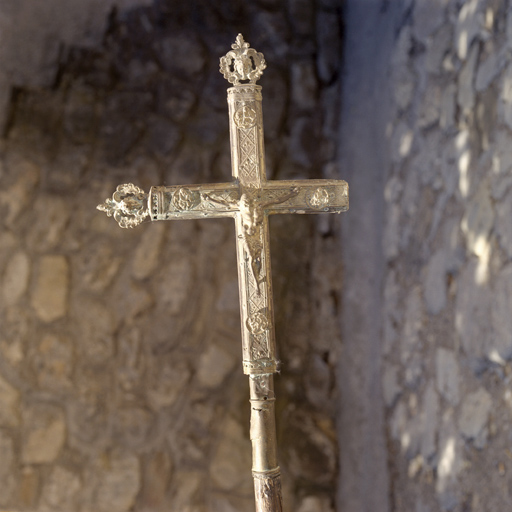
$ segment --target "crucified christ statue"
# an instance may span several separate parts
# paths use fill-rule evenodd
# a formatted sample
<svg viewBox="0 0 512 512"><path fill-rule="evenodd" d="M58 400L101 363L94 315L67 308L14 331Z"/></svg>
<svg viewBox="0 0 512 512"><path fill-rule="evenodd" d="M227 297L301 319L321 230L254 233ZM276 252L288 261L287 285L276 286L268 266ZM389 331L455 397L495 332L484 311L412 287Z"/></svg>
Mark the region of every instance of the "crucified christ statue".
<svg viewBox="0 0 512 512"><path fill-rule="evenodd" d="M237 236L244 241L246 252L248 256L253 277L256 281L258 295L260 292L260 282L265 279L265 276L260 277L261 271L261 262L260 257L263 248L259 242L260 238L258 231L262 223L265 209L269 206L282 203L299 193L298 187L292 187L288 193L285 192L280 195L273 198L263 199L259 193L259 189L254 189L248 188L241 196L239 200L233 199L217 199L205 193L203 197L215 203L230 207L238 207L242 220L243 232Z"/></svg>

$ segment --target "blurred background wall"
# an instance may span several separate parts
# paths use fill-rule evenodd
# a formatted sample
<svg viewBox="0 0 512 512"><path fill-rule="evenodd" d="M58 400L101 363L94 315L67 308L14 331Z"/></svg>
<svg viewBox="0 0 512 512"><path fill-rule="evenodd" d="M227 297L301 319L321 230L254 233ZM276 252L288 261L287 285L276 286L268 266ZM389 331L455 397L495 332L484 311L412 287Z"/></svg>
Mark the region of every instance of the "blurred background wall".
<svg viewBox="0 0 512 512"><path fill-rule="evenodd" d="M283 371L277 379L279 440L286 509L301 512L370 512L502 511L509 506L512 489L511 389L512 327L512 144L512 7L507 0L305 0L238 2L58 2L1 2L0 88L4 125L0 153L0 270L2 277L0 318L0 508L16 511L223 511L252 509L247 383L240 366L239 323L233 227L230 219L146 224L128 232L94 208L121 183L132 182L147 190L151 185L227 181L230 173L226 86L216 64L239 32L265 57L269 66L262 77L268 177L273 179L330 177L346 179L350 185L351 210L340 217L273 217L271 227L277 332Z"/></svg>
<svg viewBox="0 0 512 512"><path fill-rule="evenodd" d="M511 264L512 163L511 84L512 7L508 1L418 1L346 2L345 21L347 29L341 143L342 172L351 184L351 212L343 228L343 350L339 378L342 396L340 425L342 510L388 510L409 512L502 510L510 506L512 457L511 446L512 269ZM379 450L381 432L385 433L387 474L367 480ZM379 396L385 400L384 421L380 423ZM387 505L376 506L379 495Z"/></svg>
<svg viewBox="0 0 512 512"><path fill-rule="evenodd" d="M147 191L151 185L230 181L231 173L226 92L229 85L218 71L219 57L226 53L240 31L269 63L262 80L268 177L273 179L341 177L336 159L340 104L342 17L339 2L279 2L56 1L2 2L1 72L4 128L0 160L2 230L0 236L1 307L0 356L0 508L15 511L235 511L253 509L247 377L242 374L234 227L231 219L146 224L128 231L94 208L112 194L118 184L133 182ZM335 368L341 345L338 319L341 287L340 218L282 216L271 221L276 317L282 373L277 383L280 455L287 508L305 511L334 510L338 469Z"/></svg>

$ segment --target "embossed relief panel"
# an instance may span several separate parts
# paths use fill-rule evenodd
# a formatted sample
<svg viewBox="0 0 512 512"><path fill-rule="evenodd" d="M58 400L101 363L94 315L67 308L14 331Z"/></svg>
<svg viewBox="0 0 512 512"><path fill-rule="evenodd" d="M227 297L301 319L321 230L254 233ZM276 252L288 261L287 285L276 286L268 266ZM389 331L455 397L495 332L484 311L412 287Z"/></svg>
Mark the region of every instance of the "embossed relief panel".
<svg viewBox="0 0 512 512"><path fill-rule="evenodd" d="M251 86L240 86L228 89L228 100L230 117L232 144L231 148L232 156L232 168L233 176L239 179L242 186L257 187L265 180L265 174L262 125L261 86L249 85Z"/></svg>
<svg viewBox="0 0 512 512"><path fill-rule="evenodd" d="M264 216L251 236L237 245L239 280L245 284L241 288L246 296L241 296L242 334L244 369L245 373L266 373L275 371L275 341L272 303L269 299L272 293L270 275L270 256L264 247L268 247L268 219ZM241 216L236 219L238 233L247 233Z"/></svg>
<svg viewBox="0 0 512 512"><path fill-rule="evenodd" d="M267 182L265 189L263 193L264 201L269 205L266 209L267 214L294 213L341 213L348 210L349 203L348 192L348 184L340 180L309 180L306 182L294 181L273 181ZM292 189L297 189L297 194L289 196L285 201L278 201L279 197L284 197L284 195Z"/></svg>
<svg viewBox="0 0 512 512"><path fill-rule="evenodd" d="M165 220L175 218L186 218L190 219L207 217L221 217L232 216L238 211L239 195L238 187L233 182L206 186L193 185L172 187L158 186L152 187L149 195L150 199L149 209L152 220Z"/></svg>

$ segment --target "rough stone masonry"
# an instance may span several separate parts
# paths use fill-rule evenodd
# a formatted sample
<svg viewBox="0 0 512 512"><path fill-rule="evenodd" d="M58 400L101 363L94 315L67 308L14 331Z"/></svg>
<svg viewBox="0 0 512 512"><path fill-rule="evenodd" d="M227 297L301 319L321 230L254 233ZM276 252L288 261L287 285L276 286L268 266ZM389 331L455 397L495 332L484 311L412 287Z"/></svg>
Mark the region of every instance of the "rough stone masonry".
<svg viewBox="0 0 512 512"><path fill-rule="evenodd" d="M341 388L341 434L350 436L356 449L341 447L340 511L500 511L510 508L512 489L512 334L512 114L512 5L507 1L408 0L400 2L347 2L346 19L347 29L341 141L341 156L351 188L351 218L343 230L345 283L343 295L344 321L343 335L344 349L339 376ZM365 475L370 475L371 486L366 485Z"/></svg>
<svg viewBox="0 0 512 512"><path fill-rule="evenodd" d="M0 509L18 512L237 511L253 508L246 380L242 374L234 231L230 220L160 223L126 232L94 208L121 182L130 181L146 189L153 184L181 184L229 180L230 173L226 84L218 70L218 61L240 31L265 55L268 65L263 84L267 166L271 179L341 177L336 163L341 59L341 6L331 1L292 0L281 5L272 1L188 2L68 2L56 1L2 3L2 79L9 92L0 152L0 277ZM292 511L313 512L333 511L338 473L335 368L341 345L338 321L341 280L339 219L271 219L277 335L283 370L278 382L280 455L284 484L284 499Z"/></svg>
<svg viewBox="0 0 512 512"><path fill-rule="evenodd" d="M272 219L272 246L281 355L281 440L286 499L292 511L332 511L337 477L337 510L344 512L495 512L509 509L512 490L511 387L512 207L512 12L506 0L346 0L343 12L345 25L343 86L340 97L341 5L329 0L251 3L193 2L176 6L161 2L113 14L94 44L85 49L67 44L46 69L53 79L46 82L16 80L1 152L1 210L0 271L2 275L0 362L0 507L12 510L169 510L190 511L251 509L249 472L246 391L241 371L232 225L228 223L153 225L126 233L95 212L94 206L127 177L141 186L225 180L229 173L225 88L215 61L239 31L263 52L269 64L263 83L268 162L273 177L341 177L351 184L351 210L340 229L322 219ZM57 31L43 38L33 30L34 40L59 41ZM216 476L230 471L229 489ZM344 279L341 293L340 239Z"/></svg>

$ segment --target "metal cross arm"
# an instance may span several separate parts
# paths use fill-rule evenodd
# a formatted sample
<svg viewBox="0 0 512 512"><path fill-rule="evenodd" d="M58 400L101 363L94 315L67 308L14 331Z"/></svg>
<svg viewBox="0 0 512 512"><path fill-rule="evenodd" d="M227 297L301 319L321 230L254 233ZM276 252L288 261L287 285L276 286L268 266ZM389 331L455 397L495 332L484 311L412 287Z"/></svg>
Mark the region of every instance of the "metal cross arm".
<svg viewBox="0 0 512 512"><path fill-rule="evenodd" d="M228 89L228 99L233 181L229 183L176 186L155 186L147 193L132 184L120 185L109 200L97 207L115 218L121 227L134 227L148 218L153 221L164 220L233 217L235 221L242 333L243 370L250 377L251 409L251 426L250 433L253 449L253 471L257 512L273 512L282 510L280 476L277 460L273 376L277 369L278 362L276 358L271 273L268 216L272 214L293 213L340 213L348 209L348 184L341 180L307 180L267 181L264 158L261 86L254 85L266 66L263 55L251 49L240 34L229 53L221 59L221 71L233 87Z"/></svg>

